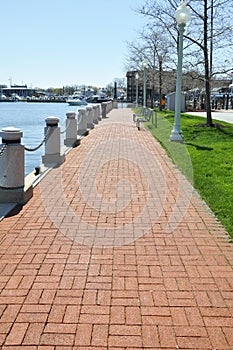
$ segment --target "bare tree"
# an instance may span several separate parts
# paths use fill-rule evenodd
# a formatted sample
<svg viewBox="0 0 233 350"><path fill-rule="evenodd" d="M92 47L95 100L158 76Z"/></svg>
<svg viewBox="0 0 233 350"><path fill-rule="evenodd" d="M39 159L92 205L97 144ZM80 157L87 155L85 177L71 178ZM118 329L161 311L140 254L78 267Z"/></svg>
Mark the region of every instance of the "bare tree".
<svg viewBox="0 0 233 350"><path fill-rule="evenodd" d="M233 44L231 24L233 8L233 0L189 0L188 5L191 9L191 20L186 29L184 36L187 41L184 50L184 66L189 67L190 71L193 67L205 76L205 81L206 109L207 114L206 125L213 126L211 111L211 103L210 99L211 91L211 80L214 75L223 73L232 68L232 64L231 60ZM163 0L163 3L156 0L145 0L144 4L137 11L144 16L147 16L149 21L152 21L155 27L162 27L170 36L177 43L178 33L178 29L174 19L174 14L179 2L175 0Z"/></svg>
<svg viewBox="0 0 233 350"><path fill-rule="evenodd" d="M164 33L159 30L155 31L153 27L148 26L139 33L139 40L132 42L128 42L128 49L127 66L129 69L138 70L140 71L142 68L142 61L146 59L148 66L148 80L151 85L151 102L153 108L153 100L155 91L156 79L158 70L159 72L159 82L160 104L161 109L162 93L162 79L163 65L167 65L165 66L168 67L168 62L171 61L172 53L168 54L172 45L168 45L169 37L168 35L166 39Z"/></svg>

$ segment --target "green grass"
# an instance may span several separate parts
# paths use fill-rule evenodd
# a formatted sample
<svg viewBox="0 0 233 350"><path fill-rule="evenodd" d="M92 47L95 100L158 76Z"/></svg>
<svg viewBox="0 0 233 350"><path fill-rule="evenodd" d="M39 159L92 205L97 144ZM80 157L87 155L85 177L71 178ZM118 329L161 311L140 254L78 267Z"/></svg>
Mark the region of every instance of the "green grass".
<svg viewBox="0 0 233 350"><path fill-rule="evenodd" d="M147 127L163 146L167 151L170 156L180 169L193 184L196 189L225 227L229 233L233 238L233 125L223 122L213 121L221 126L217 129L199 125L205 123L205 118L193 116L186 114L181 114L181 127L183 135L186 144L181 144L169 141L170 136L174 120L174 113L170 111L166 112L157 113L157 127L155 127L153 120L146 124Z"/></svg>

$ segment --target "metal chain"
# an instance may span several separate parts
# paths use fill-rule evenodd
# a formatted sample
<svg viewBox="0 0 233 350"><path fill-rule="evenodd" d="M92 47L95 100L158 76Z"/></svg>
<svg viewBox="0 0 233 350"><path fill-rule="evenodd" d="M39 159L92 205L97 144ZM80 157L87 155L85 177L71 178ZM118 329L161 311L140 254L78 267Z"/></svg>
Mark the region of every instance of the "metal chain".
<svg viewBox="0 0 233 350"><path fill-rule="evenodd" d="M60 131L60 134L64 134L70 125L71 121L70 119L69 119L66 127L64 131Z"/></svg>
<svg viewBox="0 0 233 350"><path fill-rule="evenodd" d="M81 122L82 114L80 113L78 114L77 123L79 124Z"/></svg>
<svg viewBox="0 0 233 350"><path fill-rule="evenodd" d="M3 154L7 147L7 144L3 144L3 145L0 151L0 156L1 158Z"/></svg>
<svg viewBox="0 0 233 350"><path fill-rule="evenodd" d="M38 150L47 140L49 136L51 129L51 127L48 127L45 135L44 138L40 144L34 148L29 148L25 146L24 147L25 150L31 152Z"/></svg>

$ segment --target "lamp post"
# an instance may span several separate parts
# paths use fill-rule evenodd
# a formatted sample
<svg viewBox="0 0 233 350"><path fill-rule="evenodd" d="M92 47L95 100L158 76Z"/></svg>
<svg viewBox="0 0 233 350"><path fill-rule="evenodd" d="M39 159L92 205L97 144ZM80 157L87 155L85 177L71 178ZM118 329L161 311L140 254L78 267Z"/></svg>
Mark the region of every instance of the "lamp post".
<svg viewBox="0 0 233 350"><path fill-rule="evenodd" d="M178 60L177 73L176 86L175 107L175 111L174 126L170 136L170 141L173 141L183 143L183 139L182 132L180 128L180 121L181 99L181 95L182 73L182 69L183 47L183 35L185 28L190 16L190 10L184 2L185 1L181 0L181 2L179 6L176 11L175 18L177 22L179 31L178 48Z"/></svg>
<svg viewBox="0 0 233 350"><path fill-rule="evenodd" d="M147 79L146 75L146 72L148 65L146 60L145 59L142 61L143 73L143 107L146 107L146 77Z"/></svg>
<svg viewBox="0 0 233 350"><path fill-rule="evenodd" d="M159 106L159 110L162 111L162 106L163 108L162 103L162 69L163 57L161 56L159 56L159 100L160 98Z"/></svg>
<svg viewBox="0 0 233 350"><path fill-rule="evenodd" d="M137 71L135 75L136 83L136 109L138 106L138 83L139 75Z"/></svg>

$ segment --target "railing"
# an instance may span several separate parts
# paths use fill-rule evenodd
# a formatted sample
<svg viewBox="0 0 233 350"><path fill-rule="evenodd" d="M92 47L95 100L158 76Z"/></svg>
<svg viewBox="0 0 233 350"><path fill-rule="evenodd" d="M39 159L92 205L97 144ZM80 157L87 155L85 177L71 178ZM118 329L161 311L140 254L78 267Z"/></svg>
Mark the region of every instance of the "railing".
<svg viewBox="0 0 233 350"><path fill-rule="evenodd" d="M88 134L90 130L104 118L106 118L108 113L116 106L113 101L101 103L101 109L99 105L94 105L79 109L78 113L72 112L66 113L66 117L65 130L61 131L59 125L59 118L53 116L45 118L44 138L38 145L33 148L27 147L21 144L21 140L23 133L21 130L13 127L7 127L0 130L0 137L2 137L2 143L0 146L0 203L15 203L23 205L33 196L33 182L25 185L24 164L24 151L34 152L44 145L44 155L42 155L42 164L45 171L61 164L65 161L65 153L70 149L77 146L82 138ZM65 134L64 145L67 149L62 152L61 141L61 134ZM36 168L34 176L38 178L41 174L40 169Z"/></svg>

